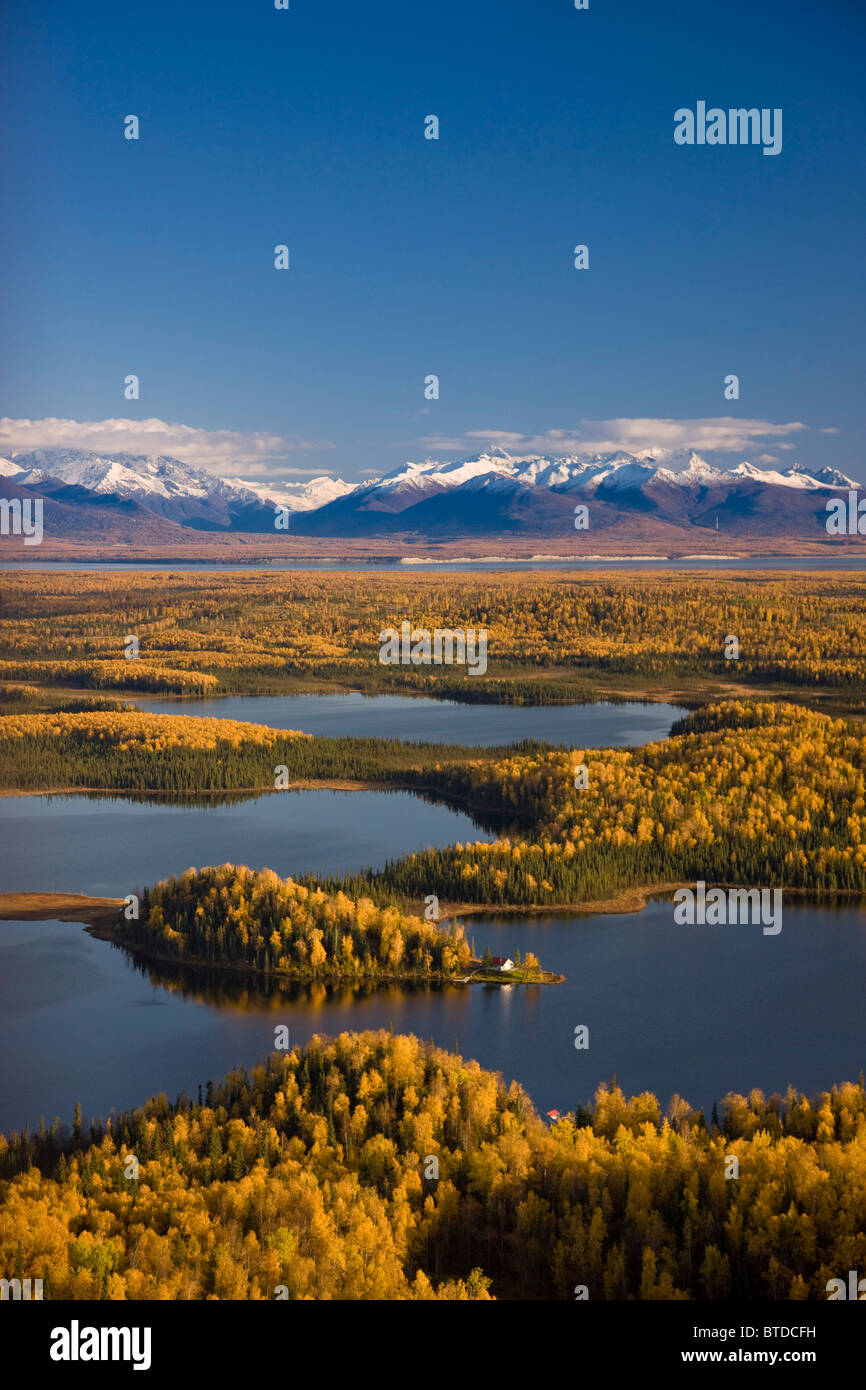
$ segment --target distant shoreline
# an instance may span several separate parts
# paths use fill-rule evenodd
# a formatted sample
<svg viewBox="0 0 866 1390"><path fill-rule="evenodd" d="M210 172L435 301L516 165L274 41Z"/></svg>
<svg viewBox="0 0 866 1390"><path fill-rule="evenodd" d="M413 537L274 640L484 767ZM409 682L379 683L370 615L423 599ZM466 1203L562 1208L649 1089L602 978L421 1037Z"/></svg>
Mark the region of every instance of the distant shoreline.
<svg viewBox="0 0 866 1390"><path fill-rule="evenodd" d="M474 917L567 915L578 917L596 915L622 915L642 912L654 899L661 898L683 888L694 887L694 881L680 880L630 886L620 889L603 899L556 904L452 903L440 900L439 921ZM105 898L71 893L0 893L0 920L57 920L79 922L89 927L102 928L113 920L125 901L121 898ZM783 887L781 891L787 896L820 902L842 902L853 899L866 900L866 896L859 889L839 889L823 893L812 888ZM173 964L186 963L216 968L214 963L189 959L185 962L173 956L161 958ZM711 886L727 890L741 888L741 884L715 880ZM422 904L413 908L419 914L424 911ZM104 939L120 940L113 935ZM133 949L121 941L125 948Z"/></svg>
<svg viewBox="0 0 866 1390"><path fill-rule="evenodd" d="M841 537L833 541L800 542L774 549L750 548L746 540L735 551L696 551L685 549L659 553L637 547L630 554L622 545L608 553L595 549L586 553L540 552L529 545L516 549L493 549L479 555L467 554L465 544L451 543L432 553L428 546L413 554L405 542L394 541L392 550L368 551L348 543L336 545L331 551L285 553L263 547L250 555L247 546L217 545L209 547L191 542L189 548L170 552L158 547L123 554L111 553L111 547L85 546L78 548L35 548L0 543L0 569L27 571L46 564L55 567L120 568L129 567L163 569L179 568L277 572L283 571L327 571L331 569L386 570L403 573L414 565L427 570L452 566L514 568L533 566L558 570L570 566L579 571L584 566L707 567L742 564L747 570L758 565L769 568L777 561L787 570L801 562L805 571L817 559L832 565L866 565L866 539Z"/></svg>
<svg viewBox="0 0 866 1390"><path fill-rule="evenodd" d="M87 926L98 926L114 919L124 902L123 898L108 898L69 893L34 892L20 893L0 893L0 920L55 920L79 922Z"/></svg>
<svg viewBox="0 0 866 1390"><path fill-rule="evenodd" d="M275 789L271 783L262 786L196 789L182 792L164 788L97 787L74 786L43 788L38 787L20 788L0 788L0 797L49 796L86 794L123 797L144 796L181 799L199 797L216 797L239 794L279 794L283 791L323 789L327 790L358 791L368 790L411 791L416 789L409 786L400 786L386 782L368 782L337 778L320 780L306 779L289 784L286 788Z"/></svg>

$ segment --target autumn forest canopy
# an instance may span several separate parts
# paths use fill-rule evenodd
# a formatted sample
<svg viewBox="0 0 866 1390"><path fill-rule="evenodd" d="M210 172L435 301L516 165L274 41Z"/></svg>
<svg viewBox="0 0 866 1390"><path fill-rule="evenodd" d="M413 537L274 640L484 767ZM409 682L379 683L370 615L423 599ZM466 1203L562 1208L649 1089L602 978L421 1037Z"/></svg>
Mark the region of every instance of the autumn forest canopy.
<svg viewBox="0 0 866 1390"><path fill-rule="evenodd" d="M275 767L286 767L289 785L343 778L425 792L502 818L516 828L497 839L415 852L378 872L354 875L322 885L382 901L389 895L406 904L434 892L450 902L556 906L596 900L633 884L658 885L697 878L822 892L866 890L866 857L861 828L866 811L866 740L860 723L817 713L795 704L726 702L706 707L678 723L668 739L636 749L471 749L370 739L319 739L231 721L130 713L11 715L0 720L0 755L7 786L32 789L66 787L185 792L239 788L273 791ZM576 787L577 768L586 770Z"/></svg>
<svg viewBox="0 0 866 1390"><path fill-rule="evenodd" d="M91 574L47 573L6 575L0 619L0 682L39 682L90 690L128 690L173 694L280 693L327 688L424 693L459 699L537 703L638 695L697 703L735 693L742 697L794 695L837 711L861 709L866 688L866 582L856 574L667 573L580 575L541 572L434 575L229 573L219 576L161 573L111 573L110 589L98 571ZM378 662L379 632L407 621L425 630L483 628L488 632L488 675L469 679L456 668L383 666ZM740 643L738 660L725 659L725 643L730 634ZM127 637L138 639L139 658L125 660Z"/></svg>
<svg viewBox="0 0 866 1390"><path fill-rule="evenodd" d="M318 1039L209 1087L198 1103L161 1097L107 1125L0 1140L0 1260L9 1274L41 1276L51 1299L532 1299L573 1299L581 1287L591 1299L819 1299L837 1272L866 1267L866 1094L861 1080L808 1100L791 1089L785 1096L730 1095L710 1122L675 1097L664 1116L651 1093L627 1100L616 1085L602 1085L592 1105L547 1126L520 1087L417 1038L377 1032ZM732 1157L740 1164L736 1182L725 1177Z"/></svg>
<svg viewBox="0 0 866 1390"><path fill-rule="evenodd" d="M228 865L189 873L163 882L144 893L139 919L119 921L113 938L132 949L182 962L229 965L262 973L349 980L376 978L454 978L479 963L470 950L461 924L445 925L414 915L407 915L394 906L379 907L369 898L352 899L340 890L332 895L266 871Z"/></svg>
<svg viewBox="0 0 866 1390"><path fill-rule="evenodd" d="M0 610L0 789L206 798L284 795L314 785L407 790L469 812L489 837L410 853L375 871L282 879L263 865L220 864L140 886L139 916L118 915L103 933L147 961L340 983L455 982L480 966L459 914L481 908L552 909L611 903L627 890L660 891L699 881L818 895L866 893L866 732L866 583L855 574L490 575L114 574L45 573L7 575ZM197 1102L161 1096L110 1122L0 1136L0 1272L43 1279L51 1299L572 1299L581 1287L594 1299L824 1299L827 1280L866 1265L866 1092L850 1080L819 1096L729 1095L709 1119L675 1096L665 1112L651 1093L627 1099L614 1082L549 1126L521 1087L416 1037L346 1033L273 1054L267 1063L210 1083ZM219 717L142 713L133 701L143 691L188 698L337 689L528 704L641 697L681 702L691 710L660 741L637 748L555 748L539 741L494 748L367 738L322 738ZM455 668L383 667L377 660L380 630L408 621L423 629L486 628L489 669L476 680ZM536 959L526 957L523 979L543 981ZM429 894L441 902L441 918L423 915ZM740 657L724 658L732 634ZM132 634L140 655L123 657Z"/></svg>

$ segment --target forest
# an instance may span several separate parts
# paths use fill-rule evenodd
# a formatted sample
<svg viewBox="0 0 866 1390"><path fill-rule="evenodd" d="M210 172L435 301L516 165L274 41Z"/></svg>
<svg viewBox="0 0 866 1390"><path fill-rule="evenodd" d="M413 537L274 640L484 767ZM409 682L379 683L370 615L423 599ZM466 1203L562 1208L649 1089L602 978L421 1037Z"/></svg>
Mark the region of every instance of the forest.
<svg viewBox="0 0 866 1390"><path fill-rule="evenodd" d="M866 735L861 724L817 714L796 705L727 702L703 710L679 722L670 738L637 749L549 751L439 768L434 775L437 788L520 817L521 830L506 839L414 853L376 875L360 875L343 880L347 893L385 887L413 898L429 883L448 901L553 906L599 900L624 887L694 881L771 886L815 893L866 891ZM586 786L575 787L575 769L586 768Z"/></svg>
<svg viewBox="0 0 866 1390"><path fill-rule="evenodd" d="M46 790L60 787L133 792L204 793L238 790L260 791L309 781L351 781L385 786L444 761L450 764L473 761L494 752L529 751L543 746L530 741L497 750L458 745L429 744L377 738L329 738L232 720L183 715L145 714L124 705L117 710L60 710L52 714L9 714L0 720L0 786L5 789ZM277 768L287 769L277 779Z"/></svg>
<svg viewBox="0 0 866 1390"><path fill-rule="evenodd" d="M113 573L109 605L100 573L7 574L0 609L0 682L48 682L80 689L110 689L192 696L237 693L275 693L334 688L415 693L473 701L545 703L640 695L694 704L731 695L800 698L834 713L862 710L866 686L866 582L853 572L823 574L683 572L582 574L541 572L464 574L226 573L216 587L207 574ZM488 675L470 679L456 667L385 667L378 662L379 632L407 619L422 628L485 628L488 633ZM139 658L123 659L128 635L138 638ZM737 659L726 659L726 639L733 634L740 644Z"/></svg>
<svg viewBox="0 0 866 1390"><path fill-rule="evenodd" d="M536 910L609 902L627 888L666 890L681 882L757 885L816 895L866 892L866 731L866 585L856 574L240 574L222 575L115 573L109 602L102 574L10 573L0 603L0 791L99 790L180 797L282 795L277 786L336 785L405 789L467 809L495 838L418 851L373 870L317 881L231 865L194 870L144 891L140 916L111 935L144 958L255 973L270 986L281 976L361 989L387 978L418 982L464 975L478 960L454 914L482 907ZM862 1078L817 1096L728 1095L709 1118L675 1096L665 1110L651 1093L627 1099L614 1080L549 1126L519 1086L418 1038L367 1032L317 1039L172 1103L163 1095L105 1124L75 1120L0 1139L0 1264L7 1277L42 1278L50 1299L573 1299L581 1289L592 1299L824 1299L827 1280L866 1265L866 1098ZM144 693L211 699L234 693L295 693L336 688L512 703L655 697L693 708L665 738L641 748L557 748L533 742L498 748L313 736L239 721L140 712L133 700ZM457 669L383 667L377 660L379 631L408 619L422 628L487 628L488 675L470 681ZM433 893L450 925L426 922L420 904ZM139 639L139 658L122 656L129 634ZM724 658L730 635L739 641L738 659Z"/></svg>
<svg viewBox="0 0 866 1390"><path fill-rule="evenodd" d="M640 748L555 750L540 744L484 749L372 739L328 739L218 719L112 712L11 715L0 720L0 760L7 788L93 788L181 792L274 789L276 766L286 767L289 784L345 779L357 783L414 790L474 809L510 828L495 839L412 853L375 874L364 873L321 884L327 890L407 905L433 892L452 903L563 907L601 899L626 887L703 880L815 892L866 891L866 737L861 723L812 711L798 704L728 701L703 708L679 722L669 738Z"/></svg>
<svg viewBox="0 0 866 1390"><path fill-rule="evenodd" d="M73 1125L0 1138L0 1262L8 1277L42 1277L47 1299L550 1299L826 1300L828 1280L866 1266L866 1096L862 1078L809 1099L790 1088L785 1096L729 1095L709 1121L676 1096L664 1112L650 1092L628 1099L614 1082L600 1086L592 1103L547 1126L521 1087L418 1038L379 1032L315 1038L248 1071L235 1071L196 1100L159 1097L103 1126L84 1126L78 1108Z"/></svg>
<svg viewBox="0 0 866 1390"><path fill-rule="evenodd" d="M415 915L407 915L394 906L379 907L369 898L352 899L339 890L330 894L263 870L225 864L165 880L144 892L138 919L119 920L110 939L147 957L207 965L226 965L263 974L322 980L365 981L380 979L451 979L478 971L483 979L487 953L483 962L473 955L461 924L446 925ZM511 973L509 981L544 980L537 958L529 952L520 970Z"/></svg>

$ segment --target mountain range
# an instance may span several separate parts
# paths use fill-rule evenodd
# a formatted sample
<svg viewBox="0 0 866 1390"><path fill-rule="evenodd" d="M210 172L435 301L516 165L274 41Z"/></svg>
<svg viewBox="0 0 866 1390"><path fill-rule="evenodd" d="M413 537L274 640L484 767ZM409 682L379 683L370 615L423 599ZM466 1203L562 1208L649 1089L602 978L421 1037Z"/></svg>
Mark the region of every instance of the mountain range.
<svg viewBox="0 0 866 1390"><path fill-rule="evenodd" d="M409 462L377 479L355 485L324 475L302 483L265 484L224 477L169 457L46 448L0 460L0 496L44 498L46 534L81 540L128 533L164 544L179 527L201 531L275 534L276 507L289 511L288 534L310 537L404 537L438 540L497 536L575 536L575 506L586 506L589 534L616 528L619 537L673 541L696 530L718 530L737 537L824 539L827 498L861 487L854 479L832 468L810 471L796 464L779 471L744 462L728 470L716 468L691 449L517 457L494 451L451 462Z"/></svg>

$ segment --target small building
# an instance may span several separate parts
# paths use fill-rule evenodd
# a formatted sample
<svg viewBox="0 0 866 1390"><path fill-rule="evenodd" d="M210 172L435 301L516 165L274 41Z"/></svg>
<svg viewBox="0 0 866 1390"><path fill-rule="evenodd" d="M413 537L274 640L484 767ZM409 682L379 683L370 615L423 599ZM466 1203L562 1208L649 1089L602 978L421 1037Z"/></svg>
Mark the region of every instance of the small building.
<svg viewBox="0 0 866 1390"><path fill-rule="evenodd" d="M555 1121L561 1118L561 1113L556 1109L547 1112L548 1119Z"/></svg>
<svg viewBox="0 0 866 1390"><path fill-rule="evenodd" d="M492 969L502 973L510 971L515 968L513 959L508 958L493 956L490 963Z"/></svg>

